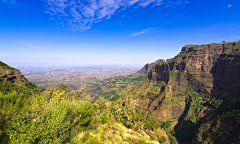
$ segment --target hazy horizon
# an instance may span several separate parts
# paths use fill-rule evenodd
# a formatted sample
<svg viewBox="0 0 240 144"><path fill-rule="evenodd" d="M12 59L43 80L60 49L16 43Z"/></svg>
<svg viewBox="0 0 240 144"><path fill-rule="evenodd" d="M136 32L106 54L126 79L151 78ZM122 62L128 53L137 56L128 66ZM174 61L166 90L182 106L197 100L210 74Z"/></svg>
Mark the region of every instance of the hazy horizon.
<svg viewBox="0 0 240 144"><path fill-rule="evenodd" d="M44 63L39 63L35 62L37 63L21 62L6 62L2 61L5 63L11 66L17 68L26 67L35 68L33 67L40 68L66 68L83 67L88 67L92 68L96 67L103 68L125 68L138 69L144 66L144 65L125 64L119 65L121 64L117 65L106 65L102 64L98 65L80 65L74 64L76 65L72 64L73 65L69 64L55 63L49 63L51 62L47 63L48 62Z"/></svg>

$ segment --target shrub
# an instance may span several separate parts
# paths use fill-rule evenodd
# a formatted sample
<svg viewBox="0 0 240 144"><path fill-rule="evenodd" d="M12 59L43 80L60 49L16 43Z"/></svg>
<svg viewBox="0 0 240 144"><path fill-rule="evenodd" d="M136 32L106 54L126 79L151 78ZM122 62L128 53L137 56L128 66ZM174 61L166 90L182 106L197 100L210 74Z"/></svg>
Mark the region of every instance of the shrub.
<svg viewBox="0 0 240 144"><path fill-rule="evenodd" d="M165 121L167 122L162 122L164 123L160 126L163 128L169 128L171 125L171 121Z"/></svg>
<svg viewBox="0 0 240 144"><path fill-rule="evenodd" d="M114 96L114 97L109 100L111 101L115 101L119 99L121 97L117 94L115 95Z"/></svg>
<svg viewBox="0 0 240 144"><path fill-rule="evenodd" d="M146 121L144 125L144 128L149 129L156 129L160 127L158 124L158 121L155 119L156 118L150 115L148 115Z"/></svg>
<svg viewBox="0 0 240 144"><path fill-rule="evenodd" d="M26 85L25 86L30 89L33 89L38 87L33 83L31 82L28 82L24 84Z"/></svg>
<svg viewBox="0 0 240 144"><path fill-rule="evenodd" d="M149 134L150 138L153 140L155 140L155 137L153 135Z"/></svg>
<svg viewBox="0 0 240 144"><path fill-rule="evenodd" d="M170 72L171 75L174 76L174 73L176 70L175 66Z"/></svg>
<svg viewBox="0 0 240 144"><path fill-rule="evenodd" d="M166 132L168 137L169 137L170 143L171 144L178 144L177 139L168 132Z"/></svg>
<svg viewBox="0 0 240 144"><path fill-rule="evenodd" d="M146 144L145 140L141 139L139 140L139 144Z"/></svg>
<svg viewBox="0 0 240 144"><path fill-rule="evenodd" d="M107 112L103 112L100 116L100 122L103 123L108 123L110 121L109 116L105 113Z"/></svg>
<svg viewBox="0 0 240 144"><path fill-rule="evenodd" d="M159 140L160 143L162 143L166 141L166 139L163 135Z"/></svg>
<svg viewBox="0 0 240 144"><path fill-rule="evenodd" d="M92 117L95 113L93 105L89 102L85 102L87 103L85 104L83 110L81 114L80 123L81 126L85 126L86 127L90 125L92 118Z"/></svg>

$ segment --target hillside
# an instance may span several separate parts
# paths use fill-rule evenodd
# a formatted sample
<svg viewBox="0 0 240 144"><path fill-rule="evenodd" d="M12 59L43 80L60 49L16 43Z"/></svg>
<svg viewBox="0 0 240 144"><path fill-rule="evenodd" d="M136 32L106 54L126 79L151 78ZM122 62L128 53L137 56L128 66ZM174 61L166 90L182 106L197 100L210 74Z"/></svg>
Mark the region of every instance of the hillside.
<svg viewBox="0 0 240 144"><path fill-rule="evenodd" d="M95 104L90 103L91 99L89 96L85 95L78 91L73 91L65 85L60 85L43 89L39 89L32 83L27 81L25 77L17 70L1 62L0 64L1 72L1 88L4 87L0 91L0 144L19 143L69 143L78 144L83 143L87 144L120 143L136 143L143 144L147 143L156 144L162 143L164 144L177 143L176 139L168 133L165 132L157 123L155 118L150 116L143 112L138 107L138 101L129 96L126 96L118 99L117 101L107 102L105 104L93 103Z"/></svg>
<svg viewBox="0 0 240 144"><path fill-rule="evenodd" d="M97 101L101 103L104 103L109 100L110 101L115 101L119 99L121 97L119 96L120 92L121 92L127 88L128 90L128 86L131 85L137 86L138 85L144 80L144 75L142 74L135 74L133 75L123 76L117 77L113 77L96 82L90 82L82 85L79 89L88 95L90 95L93 100L92 100L93 102Z"/></svg>
<svg viewBox="0 0 240 144"><path fill-rule="evenodd" d="M165 130L176 136L179 143L240 143L239 135L240 131L240 116L239 97L240 93L239 89L240 79L240 41L236 42L204 44L205 45L188 45L184 46L179 54L166 62L163 60L159 61L146 75L145 81L138 86L134 86L122 95L129 95L139 99L139 106L141 110L147 111L157 119Z"/></svg>
<svg viewBox="0 0 240 144"><path fill-rule="evenodd" d="M19 70L9 66L1 61L0 62L0 91L5 94L11 92L15 90L16 91L24 93L29 93L29 89L33 90L34 89L38 87L33 83L29 82L22 74Z"/></svg>
<svg viewBox="0 0 240 144"><path fill-rule="evenodd" d="M149 72L158 62L163 61L160 59L156 61L149 64L144 65L144 67L136 72L136 73L126 76L113 77L101 80L102 81L93 82L89 82L82 85L79 89L80 90L87 94L91 96L93 102L97 101L101 103L105 103L107 101L115 101L117 100L124 95L125 90L129 90L130 89L134 86L137 86L144 81L145 77L145 74Z"/></svg>

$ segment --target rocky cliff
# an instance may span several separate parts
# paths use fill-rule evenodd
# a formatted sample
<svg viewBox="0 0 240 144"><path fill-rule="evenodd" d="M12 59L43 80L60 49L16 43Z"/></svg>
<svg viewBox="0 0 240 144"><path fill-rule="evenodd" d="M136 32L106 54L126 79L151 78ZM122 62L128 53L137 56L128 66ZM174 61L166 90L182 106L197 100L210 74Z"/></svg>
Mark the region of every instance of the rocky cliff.
<svg viewBox="0 0 240 144"><path fill-rule="evenodd" d="M165 130L176 136L180 143L240 143L239 132L240 134L240 105L240 89L240 41L236 42L222 43L216 43L200 45L188 45L184 46L179 54L166 62L162 60L155 64L146 74L146 80L137 87L130 89L129 94L139 99L140 108L147 111L157 119ZM146 70L146 65L142 68Z"/></svg>

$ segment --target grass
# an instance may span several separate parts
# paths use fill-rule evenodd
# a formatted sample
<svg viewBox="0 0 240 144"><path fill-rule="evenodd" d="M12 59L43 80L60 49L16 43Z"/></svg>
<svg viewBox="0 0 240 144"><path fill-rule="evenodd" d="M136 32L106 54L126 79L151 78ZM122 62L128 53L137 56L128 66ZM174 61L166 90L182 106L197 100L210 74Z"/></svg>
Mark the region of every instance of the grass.
<svg viewBox="0 0 240 144"><path fill-rule="evenodd" d="M92 130L87 132L82 132L75 136L73 140L73 143L88 143L92 142L103 143L121 143L126 144L131 143L136 144L134 143L143 144L155 144L159 143L157 141L150 138L150 136L143 131L137 131L139 132L127 128L120 123L115 123L108 123L99 125L96 130Z"/></svg>

